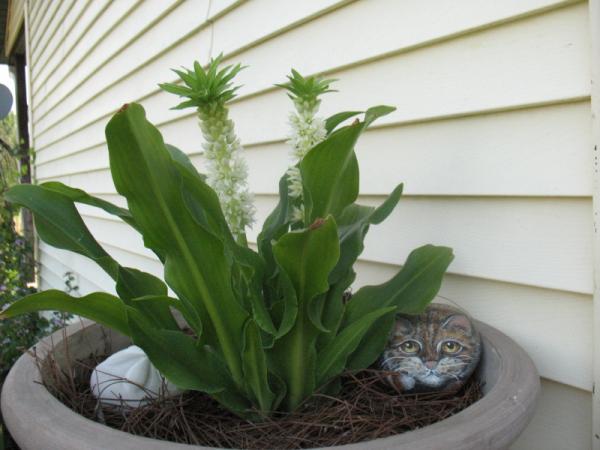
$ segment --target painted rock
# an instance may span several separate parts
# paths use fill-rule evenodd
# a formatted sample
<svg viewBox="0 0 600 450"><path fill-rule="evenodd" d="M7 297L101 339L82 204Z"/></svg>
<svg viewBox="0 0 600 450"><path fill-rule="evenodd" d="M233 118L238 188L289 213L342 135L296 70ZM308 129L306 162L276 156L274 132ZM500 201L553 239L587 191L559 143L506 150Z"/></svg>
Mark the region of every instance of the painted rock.
<svg viewBox="0 0 600 450"><path fill-rule="evenodd" d="M121 405L131 407L138 407L146 404L149 400L160 397L177 395L181 392L176 386L166 380L152 364L143 350L136 346L130 346L112 355L97 366L92 373L90 381L91 389L94 396L99 399L102 404L109 405Z"/></svg>
<svg viewBox="0 0 600 450"><path fill-rule="evenodd" d="M431 304L424 313L417 315L398 314L390 335L386 347L379 362L379 368L389 372L385 379L399 392L440 392L457 390L467 381L479 362L481 353L481 338L474 324L466 313L456 308L440 304Z"/></svg>

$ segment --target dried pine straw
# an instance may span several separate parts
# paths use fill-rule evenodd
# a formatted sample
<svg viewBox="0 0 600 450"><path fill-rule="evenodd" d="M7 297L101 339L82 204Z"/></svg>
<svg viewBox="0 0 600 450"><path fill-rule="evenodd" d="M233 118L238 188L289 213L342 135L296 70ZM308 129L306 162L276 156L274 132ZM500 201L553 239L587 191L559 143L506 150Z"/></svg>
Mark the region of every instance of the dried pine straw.
<svg viewBox="0 0 600 450"><path fill-rule="evenodd" d="M134 434L173 442L225 448L260 449L297 449L341 445L390 436L425 426L450 417L478 400L482 395L479 383L473 379L459 391L451 394L436 393L399 395L382 380L386 372L371 369L343 375L342 390L335 398L317 392L297 411L291 414L278 413L262 422L250 422L231 414L209 397L199 392L189 392L173 398L157 400L137 409L100 406L90 392L89 381L92 369L103 358L92 358L74 363L70 371L62 371L50 357L41 364L45 385L60 401L81 415L114 428Z"/></svg>

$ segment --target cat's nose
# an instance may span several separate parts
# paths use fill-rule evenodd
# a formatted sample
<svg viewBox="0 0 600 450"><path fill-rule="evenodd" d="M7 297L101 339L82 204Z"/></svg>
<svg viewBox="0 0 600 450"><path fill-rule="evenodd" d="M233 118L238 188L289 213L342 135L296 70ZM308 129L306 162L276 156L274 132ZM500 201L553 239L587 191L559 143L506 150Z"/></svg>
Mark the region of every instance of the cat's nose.
<svg viewBox="0 0 600 450"><path fill-rule="evenodd" d="M436 367L437 363L437 361L426 361L425 364L426 368L430 369L430 370Z"/></svg>

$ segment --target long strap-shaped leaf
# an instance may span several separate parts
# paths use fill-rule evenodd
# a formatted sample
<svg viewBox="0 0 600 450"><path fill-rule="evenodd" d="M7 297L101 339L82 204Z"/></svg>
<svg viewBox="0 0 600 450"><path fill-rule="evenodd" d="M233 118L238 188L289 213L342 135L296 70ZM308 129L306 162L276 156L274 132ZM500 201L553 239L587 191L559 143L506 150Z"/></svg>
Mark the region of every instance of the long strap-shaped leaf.
<svg viewBox="0 0 600 450"><path fill-rule="evenodd" d="M71 313L82 316L114 329L125 335L130 335L125 306L119 298L106 293L93 293L80 298L73 297L59 290L48 290L27 296L13 303L0 314L0 319L13 317L22 314L41 311L59 311Z"/></svg>
<svg viewBox="0 0 600 450"><path fill-rule="evenodd" d="M327 277L339 258L339 245L337 237L337 228L333 217L329 216L326 220L320 219L307 229L288 233L281 237L273 247L274 256L281 269L287 274L297 294L298 306L297 320L291 330L284 336L275 342L271 355L273 364L277 374L285 381L288 387L288 394L285 400L288 410L292 410L311 393L315 386L316 352L315 343L319 330L310 319L308 311L315 297L327 291L329 286Z"/></svg>
<svg viewBox="0 0 600 450"><path fill-rule="evenodd" d="M58 193L72 200L72 201L100 208L109 213L118 217L130 225L135 228L135 223L130 213L127 209L119 207L107 201L90 195L83 190L64 185L63 183L53 181L40 184L42 188Z"/></svg>
<svg viewBox="0 0 600 450"><path fill-rule="evenodd" d="M36 228L41 239L55 247L75 252L91 259L103 268L113 279L117 279L119 266L117 262L98 244L83 221L72 200L63 194L41 186L29 185L18 185L10 189L5 195L6 199L16 204L26 207L31 210L35 218Z"/></svg>
<svg viewBox="0 0 600 450"><path fill-rule="evenodd" d="M344 320L344 328L359 320L366 315L373 311L390 306L395 306L398 313L417 314L423 311L439 291L444 274L454 256L451 248L431 245L426 245L412 251L401 270L387 282L377 286L366 286L362 288L355 294L347 305ZM372 327L351 358L348 367L357 369L366 367L374 361L382 351L390 331L392 321L389 316L381 318L376 325Z"/></svg>
<svg viewBox="0 0 600 450"><path fill-rule="evenodd" d="M365 120L343 128L330 134L327 138L309 151L300 164L304 191L306 215L306 223L310 223L319 217L325 217L330 214L337 218L344 208L355 201L358 195L359 187L359 172L354 147L360 134L376 119L395 110L395 108L386 106L378 106L369 109L365 114Z"/></svg>
<svg viewBox="0 0 600 450"><path fill-rule="evenodd" d="M112 176L118 192L127 198L129 209L142 233L147 246L159 248L165 257L165 280L185 303L213 324L217 341L211 343L221 349L228 366L238 386L242 384L242 373L240 351L242 347L242 329L248 314L235 300L231 286L231 273L223 242L200 226L188 210L183 198L181 176L170 155L158 130L147 121L142 107L136 103L124 106L111 120L106 129Z"/></svg>
<svg viewBox="0 0 600 450"><path fill-rule="evenodd" d="M221 364L216 355L208 348L197 345L195 340L180 331L164 330L157 329L133 308L126 306L126 311L132 338L135 344L141 347L159 371L163 374L172 382L181 388L213 393L223 391L228 385L229 377L225 368Z"/></svg>
<svg viewBox="0 0 600 450"><path fill-rule="evenodd" d="M348 356L355 350L364 336L372 326L375 321L381 317L395 310L394 306L383 308L371 312L367 314L347 327L326 346L320 354L317 369L317 384L320 385L326 382L331 378L338 375L344 370Z"/></svg>

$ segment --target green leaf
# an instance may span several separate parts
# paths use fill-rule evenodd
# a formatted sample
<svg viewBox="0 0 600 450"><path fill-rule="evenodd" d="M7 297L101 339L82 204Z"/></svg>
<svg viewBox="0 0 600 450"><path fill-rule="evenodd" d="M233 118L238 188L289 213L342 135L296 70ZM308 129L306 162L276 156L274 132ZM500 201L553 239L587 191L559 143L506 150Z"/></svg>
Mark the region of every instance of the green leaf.
<svg viewBox="0 0 600 450"><path fill-rule="evenodd" d="M194 339L179 331L165 330L157 330L137 311L131 307L126 307L130 330L134 344L142 348L153 364L167 379L182 389L196 390L208 393L218 393L231 385L231 377L213 352L205 346L198 346Z"/></svg>
<svg viewBox="0 0 600 450"><path fill-rule="evenodd" d="M319 217L325 217L330 214L337 218L344 208L355 201L358 195L359 183L359 172L354 147L359 136L375 119L392 111L393 107L379 106L369 109L365 114L365 121L345 127L331 134L323 141L311 149L300 164L303 183L307 222L310 223Z"/></svg>
<svg viewBox="0 0 600 450"><path fill-rule="evenodd" d="M365 128L369 127L372 123L380 117L387 115L395 111L396 107L385 105L380 105L378 106L372 107L367 110L365 114L364 125Z"/></svg>
<svg viewBox="0 0 600 450"><path fill-rule="evenodd" d="M272 246L273 242L277 240L287 232L289 227L290 205L288 186L288 178L286 174L279 180L279 201L277 205L264 222L262 230L257 239L257 243L259 252L266 264L266 272L268 277L274 276L277 268L273 255Z"/></svg>
<svg viewBox="0 0 600 450"><path fill-rule="evenodd" d="M348 119L356 116L363 113L365 111L348 111L344 112L341 112L333 115L326 119L325 124L327 135L331 134L335 129L339 125L343 122Z"/></svg>
<svg viewBox="0 0 600 450"><path fill-rule="evenodd" d="M376 208L354 204L347 206L337 220L340 239L340 258L335 268L332 272L329 280L330 284L334 284L347 275L347 271L351 269L358 257L362 252L364 248L364 240L370 226L379 224L389 216L399 201L402 195L403 185L399 184L381 205Z"/></svg>
<svg viewBox="0 0 600 450"><path fill-rule="evenodd" d="M144 108L137 104L131 104L121 109L110 121L106 129L112 176L118 192L127 198L129 209L144 237L145 244L151 248L158 248L165 259L165 280L183 302L186 309L196 313L204 324L202 340L221 351L236 383L242 384L241 354L243 326L248 315L235 299L231 283L231 261L223 241L215 235L215 228L211 225L219 221L206 204L197 204L206 219L204 224L199 223L197 214L191 213L182 188L187 177L170 155L158 130L146 120ZM207 329L209 324L214 328L214 333Z"/></svg>
<svg viewBox="0 0 600 450"><path fill-rule="evenodd" d="M252 250L238 244L231 233L221 209L220 203L216 194L206 183L204 179L197 171L184 153L172 146L166 145L182 177L183 184L182 189L184 202L189 212L200 226L223 242L228 256L231 260L232 282L239 304L245 308L252 308L255 320L265 332L275 334L275 329L271 319L266 309L262 293L262 280L264 273L264 263L261 257Z"/></svg>
<svg viewBox="0 0 600 450"><path fill-rule="evenodd" d="M325 383L331 378L338 375L345 369L348 356L356 349L363 337L377 319L396 310L395 306L390 307L379 309L367 314L358 320L352 323L340 332L319 355L318 361L317 374L318 385Z"/></svg>
<svg viewBox="0 0 600 450"><path fill-rule="evenodd" d="M311 149L300 163L304 191L306 223L311 223L319 217L324 217L331 214L337 217L346 206L357 199L359 187L359 172L357 159L353 149L362 129L362 125L354 125L337 131Z"/></svg>
<svg viewBox="0 0 600 450"><path fill-rule="evenodd" d="M328 291L328 275L337 262L339 257L339 244L337 236L337 227L334 218L330 215L326 220L319 219L307 229L287 233L278 240L273 248L274 255L278 264L286 273L295 289L298 298L299 306L307 305L318 295ZM319 327L319 323L314 325Z"/></svg>
<svg viewBox="0 0 600 450"><path fill-rule="evenodd" d="M63 194L41 186L29 185L17 185L6 192L5 197L10 202L26 207L31 210L35 218L36 228L41 239L50 245L62 249L69 250L92 259L110 275L113 279L117 278L119 265L98 243L91 234L74 205L72 200Z"/></svg>
<svg viewBox="0 0 600 450"><path fill-rule="evenodd" d="M316 379L315 367L316 363L315 342L319 332L320 318L310 317L311 302L319 295L327 291L329 287L327 280L330 272L335 265L339 256L339 246L337 236L337 229L334 218L330 216L325 220L320 219L307 229L289 232L280 238L273 246L273 253L278 265L288 276L296 292L298 304L297 318L291 330L274 344L271 360L277 375L285 381L288 387L288 394L286 400L287 409L292 410L312 392Z"/></svg>
<svg viewBox="0 0 600 450"><path fill-rule="evenodd" d="M277 339L287 334L293 326L296 320L298 312L298 300L296 292L292 283L288 275L283 271L279 271L277 278L278 290L280 291L283 305L283 312L275 338Z"/></svg>
<svg viewBox="0 0 600 450"><path fill-rule="evenodd" d="M426 245L412 251L401 270L391 279L385 283L378 286L366 286L360 289L351 299L347 305L344 319L345 327L373 311L393 305L398 313L417 314L422 313L438 292L445 272L453 258L452 248ZM380 323L372 328L352 357L349 366L353 368L365 368L374 361L382 351L391 328L391 322L383 318Z"/></svg>
<svg viewBox="0 0 600 450"><path fill-rule="evenodd" d="M117 216L132 227L136 228L133 218L128 210L117 206L105 200L89 195L85 191L67 186L62 183L53 181L40 184L42 188L58 193L70 199L74 202L85 204L102 209L108 213Z"/></svg>
<svg viewBox="0 0 600 450"><path fill-rule="evenodd" d="M250 319L245 326L245 338L242 358L243 360L244 378L253 396L256 400L261 412L266 415L270 412L275 399L275 395L270 388L268 378L268 370L266 356L262 344L259 327Z"/></svg>
<svg viewBox="0 0 600 450"><path fill-rule="evenodd" d="M85 317L106 326L114 329L125 335L130 335L124 303L117 297L104 293L93 293L80 298L72 297L60 290L48 290L27 296L13 303L0 314L0 319L15 317L22 314L41 311L61 311Z"/></svg>
<svg viewBox="0 0 600 450"><path fill-rule="evenodd" d="M116 290L120 298L124 300L127 304L131 305L131 300L141 297L146 297L151 296L160 298L167 297L168 291L167 286L158 278L152 275L133 268L120 267L117 281ZM145 303L139 303L135 306L152 321L155 325L165 329L180 330L172 314L167 303L163 302L147 302Z"/></svg>
<svg viewBox="0 0 600 450"><path fill-rule="evenodd" d="M201 181L206 182L206 176L198 172L196 168L191 161L188 156L181 150L174 146L169 144L165 144L166 147L171 157L180 167L185 169L192 178L198 177Z"/></svg>
<svg viewBox="0 0 600 450"><path fill-rule="evenodd" d="M320 351L330 343L335 337L342 322L345 307L344 302L344 294L356 277L356 274L352 268L349 268L344 277L334 284L330 286L328 293L321 306L321 316L323 327L328 331L319 336L317 343L317 349Z"/></svg>

